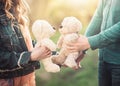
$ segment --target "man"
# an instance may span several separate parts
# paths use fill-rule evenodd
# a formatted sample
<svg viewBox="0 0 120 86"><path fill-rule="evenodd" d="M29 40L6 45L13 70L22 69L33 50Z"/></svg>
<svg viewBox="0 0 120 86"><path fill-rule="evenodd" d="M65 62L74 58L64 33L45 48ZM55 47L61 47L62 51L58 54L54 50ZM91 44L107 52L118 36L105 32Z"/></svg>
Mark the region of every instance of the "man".
<svg viewBox="0 0 120 86"><path fill-rule="evenodd" d="M89 25L85 34L88 37L82 36L81 35L77 42L73 44L74 43L69 43L67 47L70 52L72 52L84 50L91 48L92 50L99 49L99 86L120 86L120 10L119 5L120 7L120 1L118 0L99 0L100 2L96 11Z"/></svg>

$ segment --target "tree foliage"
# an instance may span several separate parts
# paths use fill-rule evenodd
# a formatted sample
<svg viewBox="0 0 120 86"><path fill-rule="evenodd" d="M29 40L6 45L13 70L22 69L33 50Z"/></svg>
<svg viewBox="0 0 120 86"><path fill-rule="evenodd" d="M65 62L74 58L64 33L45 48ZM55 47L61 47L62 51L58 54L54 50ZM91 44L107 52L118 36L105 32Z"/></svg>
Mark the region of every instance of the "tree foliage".
<svg viewBox="0 0 120 86"><path fill-rule="evenodd" d="M45 19L47 20L52 24L56 26L58 26L61 22L64 17L69 16L74 16L80 19L81 22L82 20L83 25L85 25L86 26L90 20L93 15L94 12L96 8L98 1L99 0L28 0L30 4L31 12L30 16L31 22L35 21L37 19ZM76 2L76 3L73 2L77 1Z"/></svg>

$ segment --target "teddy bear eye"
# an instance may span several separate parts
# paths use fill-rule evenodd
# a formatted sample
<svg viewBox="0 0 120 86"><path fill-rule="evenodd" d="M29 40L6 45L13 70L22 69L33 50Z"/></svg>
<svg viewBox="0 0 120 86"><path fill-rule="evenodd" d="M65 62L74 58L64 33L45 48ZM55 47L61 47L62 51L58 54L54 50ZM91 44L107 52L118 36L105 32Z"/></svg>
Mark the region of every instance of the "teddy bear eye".
<svg viewBox="0 0 120 86"><path fill-rule="evenodd" d="M63 28L62 24L60 27L61 28Z"/></svg>
<svg viewBox="0 0 120 86"><path fill-rule="evenodd" d="M57 28L53 27L54 30L57 30L55 29Z"/></svg>

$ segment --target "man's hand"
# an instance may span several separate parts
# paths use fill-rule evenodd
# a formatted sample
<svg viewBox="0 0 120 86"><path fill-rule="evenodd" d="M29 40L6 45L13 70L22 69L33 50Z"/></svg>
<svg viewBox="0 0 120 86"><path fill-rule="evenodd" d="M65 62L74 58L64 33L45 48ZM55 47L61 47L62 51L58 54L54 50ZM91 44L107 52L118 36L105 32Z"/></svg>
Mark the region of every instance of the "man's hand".
<svg viewBox="0 0 120 86"><path fill-rule="evenodd" d="M78 59L77 57L76 62L78 66L78 68L81 68L80 61L84 58L85 54L85 52L84 54L82 50L79 54Z"/></svg>
<svg viewBox="0 0 120 86"><path fill-rule="evenodd" d="M72 53L73 52L83 51L90 48L90 43L89 45L88 38L86 37L81 35L75 43L70 42L68 43L67 43L66 47L68 51Z"/></svg>

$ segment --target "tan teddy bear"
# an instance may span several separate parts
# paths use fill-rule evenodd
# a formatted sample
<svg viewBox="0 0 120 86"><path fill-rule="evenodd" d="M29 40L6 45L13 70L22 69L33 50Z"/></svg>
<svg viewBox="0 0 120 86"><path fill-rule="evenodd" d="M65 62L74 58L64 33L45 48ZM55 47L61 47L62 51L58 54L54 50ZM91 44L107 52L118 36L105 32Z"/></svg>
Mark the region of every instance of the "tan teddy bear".
<svg viewBox="0 0 120 86"><path fill-rule="evenodd" d="M82 26L81 22L76 18L74 17L65 17L62 22L60 27L59 31L61 34L60 38L59 39L57 45L59 49L60 47L60 51L58 55L54 55L52 59L53 63L61 65L65 65L69 67L74 69L78 69L79 66L77 65L76 60L78 58L79 54L79 52L77 52L69 53L67 49L66 48L66 43L69 42L76 42L79 36L79 31L81 30Z"/></svg>
<svg viewBox="0 0 120 86"><path fill-rule="evenodd" d="M43 20L37 20L33 23L32 30L33 34L35 37L37 41L37 45L36 43L35 47L40 46L46 46L48 48L52 51L56 51L56 47L57 47L55 43L49 38L53 35L54 35L55 31L53 28L47 21ZM47 57L49 58L46 58L40 61L42 62L44 67L47 72L59 72L60 71L60 67L52 62L51 57Z"/></svg>

